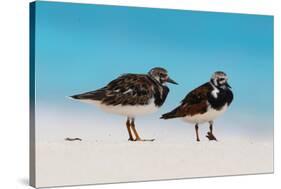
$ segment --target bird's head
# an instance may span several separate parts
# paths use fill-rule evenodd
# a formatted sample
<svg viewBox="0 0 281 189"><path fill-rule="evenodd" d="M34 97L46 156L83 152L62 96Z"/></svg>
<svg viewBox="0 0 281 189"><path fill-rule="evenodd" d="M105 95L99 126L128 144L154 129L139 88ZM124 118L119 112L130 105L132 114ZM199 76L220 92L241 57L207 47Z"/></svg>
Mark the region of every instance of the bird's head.
<svg viewBox="0 0 281 189"><path fill-rule="evenodd" d="M214 73L211 78L211 83L215 86L219 88L225 89L227 88L231 88L231 87L228 83L228 79L227 75L223 72L222 71L218 71Z"/></svg>
<svg viewBox="0 0 281 189"><path fill-rule="evenodd" d="M161 85L166 83L166 82L174 84L178 84L178 83L171 79L168 75L168 73L166 69L160 67L156 67L156 68L151 69L148 73L149 76L161 84Z"/></svg>

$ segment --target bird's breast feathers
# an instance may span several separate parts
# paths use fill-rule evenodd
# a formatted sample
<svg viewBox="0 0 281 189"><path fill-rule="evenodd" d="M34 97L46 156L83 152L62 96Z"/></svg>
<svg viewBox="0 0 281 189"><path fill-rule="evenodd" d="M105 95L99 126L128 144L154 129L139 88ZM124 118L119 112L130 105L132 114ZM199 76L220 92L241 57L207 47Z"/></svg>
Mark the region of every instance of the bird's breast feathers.
<svg viewBox="0 0 281 189"><path fill-rule="evenodd" d="M184 122L185 121L193 123L202 123L212 121L224 113L227 109L232 100L232 93L229 89L228 91L223 90L223 91L213 86L211 87L209 91L206 96L205 99L206 100L202 99L201 103L197 103L192 105L190 109L184 118ZM199 105L202 106L202 108L199 108ZM193 112L197 110L197 113Z"/></svg>

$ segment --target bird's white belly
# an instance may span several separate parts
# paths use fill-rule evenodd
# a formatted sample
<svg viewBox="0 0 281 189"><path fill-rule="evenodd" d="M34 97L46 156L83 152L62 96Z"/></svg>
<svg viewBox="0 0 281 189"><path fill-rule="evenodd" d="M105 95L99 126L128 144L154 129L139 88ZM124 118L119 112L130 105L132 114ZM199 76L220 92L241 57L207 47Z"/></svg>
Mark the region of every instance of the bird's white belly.
<svg viewBox="0 0 281 189"><path fill-rule="evenodd" d="M126 116L130 117L134 117L138 115L143 115L150 114L155 112L159 109L154 103L154 99L151 99L149 104L145 105L114 105L116 106L111 105L107 105L103 104L99 101L87 100L80 100L80 101L96 105L99 108L107 112L117 114Z"/></svg>
<svg viewBox="0 0 281 189"><path fill-rule="evenodd" d="M206 113L193 115L194 116L186 116L182 119L186 122L193 123L202 123L212 121L221 115L226 111L228 107L227 104L219 111L214 109L210 107L209 107Z"/></svg>

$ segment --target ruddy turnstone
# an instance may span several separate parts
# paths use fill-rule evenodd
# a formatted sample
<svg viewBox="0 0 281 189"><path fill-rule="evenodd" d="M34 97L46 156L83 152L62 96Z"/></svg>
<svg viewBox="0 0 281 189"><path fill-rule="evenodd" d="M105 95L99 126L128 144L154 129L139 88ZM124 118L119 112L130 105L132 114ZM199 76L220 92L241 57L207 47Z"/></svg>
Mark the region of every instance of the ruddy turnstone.
<svg viewBox="0 0 281 189"><path fill-rule="evenodd" d="M209 127L210 131L207 133L206 137L210 140L217 140L213 133L213 122L216 118L224 113L227 109L231 103L233 99L233 94L230 86L227 81L228 81L227 75L224 72L218 71L214 73L209 82L206 83L195 89L186 95L186 97L182 100L180 105L176 108L170 112L162 115L161 119L183 118L184 121L195 124L196 136L196 140L200 142L198 131L198 125L201 123L209 122Z"/></svg>
<svg viewBox="0 0 281 189"><path fill-rule="evenodd" d="M149 114L154 112L158 110L164 103L169 92L169 88L165 85L167 81L168 83L178 84L168 76L168 72L163 68L157 67L152 69L146 74L125 74L112 81L104 87L97 90L76 95L71 96L71 98L79 100L83 102L87 102L95 104L98 107L108 112L123 115L127 117L126 125L128 132L130 141L152 141L155 139L141 139L135 127L135 117L139 115ZM133 137L132 131L136 137Z"/></svg>

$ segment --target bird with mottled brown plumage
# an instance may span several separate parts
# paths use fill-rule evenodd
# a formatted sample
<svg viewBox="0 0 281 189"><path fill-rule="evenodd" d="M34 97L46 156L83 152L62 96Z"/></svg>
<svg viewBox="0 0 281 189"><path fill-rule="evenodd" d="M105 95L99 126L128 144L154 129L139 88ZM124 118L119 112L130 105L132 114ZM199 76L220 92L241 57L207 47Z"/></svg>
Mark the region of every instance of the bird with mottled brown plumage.
<svg viewBox="0 0 281 189"><path fill-rule="evenodd" d="M119 114L127 117L126 126L128 131L129 137L129 141L152 141L155 139L141 139L135 127L135 117L139 115L143 115L153 113L157 111L164 103L169 92L169 89L166 85L167 81L168 83L178 84L168 76L168 72L163 68L157 67L152 69L146 74L124 74L110 82L104 87L97 90L71 96L71 98L79 101L91 103L95 105L105 111L116 114Z"/></svg>

